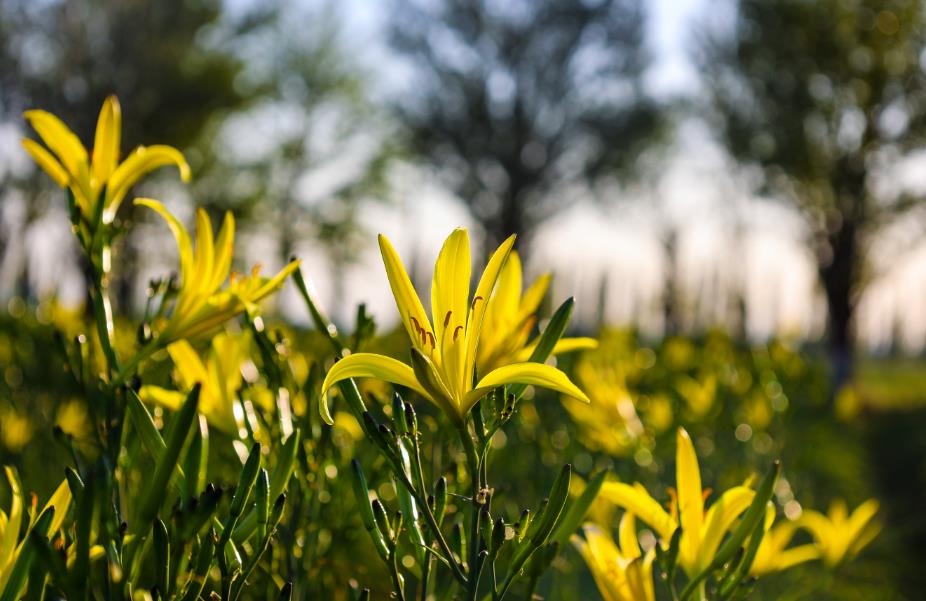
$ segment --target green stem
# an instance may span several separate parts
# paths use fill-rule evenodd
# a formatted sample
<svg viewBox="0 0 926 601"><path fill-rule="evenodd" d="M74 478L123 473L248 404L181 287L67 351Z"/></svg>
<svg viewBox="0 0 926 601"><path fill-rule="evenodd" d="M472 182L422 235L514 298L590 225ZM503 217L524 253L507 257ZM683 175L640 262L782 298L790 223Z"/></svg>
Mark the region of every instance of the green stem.
<svg viewBox="0 0 926 601"><path fill-rule="evenodd" d="M459 433L466 457L471 481L471 508L472 514L470 522L471 526L469 540L469 570L467 598L473 601L477 598L480 567L479 554L481 550L479 531L481 512L481 505L478 500L481 492L481 480L479 470L479 457L465 423L459 426Z"/></svg>
<svg viewBox="0 0 926 601"><path fill-rule="evenodd" d="M89 258L92 266L93 277L91 298L98 335L107 364L107 370L110 377L119 369L117 358L115 352L114 330L111 304L108 294L108 284L109 274L104 263L109 261L102 256L109 252L108 247L103 247L99 257L92 256Z"/></svg>

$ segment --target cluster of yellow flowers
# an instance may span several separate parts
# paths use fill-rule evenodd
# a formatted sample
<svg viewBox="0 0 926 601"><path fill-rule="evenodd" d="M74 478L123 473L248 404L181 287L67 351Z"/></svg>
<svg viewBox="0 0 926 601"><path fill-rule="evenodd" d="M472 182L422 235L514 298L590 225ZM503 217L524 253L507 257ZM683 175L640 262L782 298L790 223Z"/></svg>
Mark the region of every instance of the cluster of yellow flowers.
<svg viewBox="0 0 926 601"><path fill-rule="evenodd" d="M538 341L529 339L551 278L544 274L523 291L521 263L511 236L492 254L471 296L471 254L467 230L458 228L446 239L435 263L428 315L392 243L380 235L380 251L402 323L412 344L409 363L376 353L345 353L328 371L321 388L323 397L338 382L352 378L373 378L411 389L440 409L457 426L462 428L473 406L495 388L514 384L544 387L586 404L566 403L575 420L588 425L586 444L619 455L643 430L621 371L583 363L577 372L588 395L555 366L530 360ZM188 390L201 383L199 409L210 424L233 435L241 431L243 417L237 400L246 353L240 339L224 332L214 336L204 356L190 342L217 331L232 317L255 310L257 303L278 289L300 264L294 260L271 278L262 278L256 268L247 276L232 272L235 220L228 212L216 237L206 211L196 211L195 237L158 201L141 197L133 202L162 216L177 242L180 270L178 289L151 320L149 340L113 376L114 383L126 380L152 353L165 348L173 362L182 392L147 384L139 390L142 400L177 410ZM607 480L601 488L600 501L623 511L617 541L612 540L609 524L587 524L573 539L607 601L654 600L653 566L658 547L667 549L679 527L678 564L691 580L712 565L719 548L753 502L756 493L748 482L721 493L708 508L694 445L685 429L677 430L676 487L667 510L640 485ZM93 236L99 224L110 226L130 188L148 172L165 165L176 165L184 182L191 173L181 153L168 146L139 147L120 163L121 113L117 99L109 97L100 112L92 155L60 120L45 111L27 111L26 116L46 146L24 139L24 148L58 185L71 192L85 232ZM775 509L770 503L750 573L757 576L819 558L832 567L856 555L877 533L877 501L870 500L850 514L845 505L837 502L826 516L807 509L798 520L775 523ZM2 591L22 543L17 540L24 517L22 498L14 472L6 471L14 496L9 513L0 511L0 587ZM713 401L715 381L683 381L679 386L692 411L704 413ZM50 536L58 530L71 496L64 482L47 505L58 512L45 530ZM594 348L598 343L588 337L558 340L552 354ZM656 539L645 549L638 538L637 521L652 529ZM803 528L816 542L788 548L795 533ZM326 422L334 423L324 399L320 406ZM32 512L30 529L40 517Z"/></svg>
<svg viewBox="0 0 926 601"><path fill-rule="evenodd" d="M606 601L654 601L652 565L656 552L655 545L643 552L637 540L636 518L650 527L657 538L656 544L667 550L676 531L681 528L678 557L678 564L690 579L694 579L711 565L725 536L729 534L752 502L756 493L748 483L725 490L707 509L704 502L712 493L702 488L701 471L691 438L683 428L679 428L676 438L676 485L668 511L640 485L610 481L603 484L599 499L610 507L625 510L619 528L618 545L607 531L607 524L587 524L582 535L573 535L573 542L587 563ZM772 503L768 504L760 541L748 574L758 576L785 570L801 563L820 559L829 567L834 567L852 558L878 534L880 526L873 520L878 508L877 500L869 500L862 504L849 517L845 504L838 501L826 516L812 510L805 510L800 518L775 524L776 511ZM801 527L811 533L815 542L788 548L794 534Z"/></svg>

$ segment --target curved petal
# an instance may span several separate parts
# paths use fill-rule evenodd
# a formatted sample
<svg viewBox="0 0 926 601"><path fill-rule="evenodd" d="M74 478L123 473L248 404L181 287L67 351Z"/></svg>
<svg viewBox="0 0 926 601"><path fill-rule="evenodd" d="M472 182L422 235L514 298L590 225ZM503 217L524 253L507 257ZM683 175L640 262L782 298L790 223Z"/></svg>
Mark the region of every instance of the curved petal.
<svg viewBox="0 0 926 601"><path fill-rule="evenodd" d="M754 491L744 486L738 486L725 491L716 502L712 504L706 514L703 534L698 553L700 558L699 567L704 568L712 559L721 541L736 519L749 507L755 495Z"/></svg>
<svg viewBox="0 0 926 601"><path fill-rule="evenodd" d="M213 230L211 222L208 215L204 209L198 208L196 212L196 228L195 232L196 240L193 274L194 281L199 293L209 295L212 291L208 287L212 279L215 248Z"/></svg>
<svg viewBox="0 0 926 601"><path fill-rule="evenodd" d="M626 510L619 523L618 534L621 552L625 557L634 558L641 556L641 552L636 531L636 522L634 514Z"/></svg>
<svg viewBox="0 0 926 601"><path fill-rule="evenodd" d="M160 215L166 222L174 236L178 246L181 274L181 293L183 288L189 286L192 275L193 259L193 246L188 231L159 201L148 198L139 198L134 201L135 205L147 207Z"/></svg>
<svg viewBox="0 0 926 601"><path fill-rule="evenodd" d="M35 515L39 516L49 508L54 507L55 512L48 529L46 535L50 537L59 531L67 515L67 511L72 499L72 494L66 478L59 485L42 510Z"/></svg>
<svg viewBox="0 0 926 601"><path fill-rule="evenodd" d="M121 164L114 171L108 181L104 211L104 220L108 222L112 221L125 195L136 182L145 175L158 168L168 165L177 165L182 181L187 182L190 178L190 169L181 152L172 147L164 145L154 145L149 147L140 146Z"/></svg>
<svg viewBox="0 0 926 601"><path fill-rule="evenodd" d="M371 353L355 353L343 358L336 362L328 372L323 383L321 392L324 397L331 386L340 381L351 378L374 378L407 387L417 392L430 400L430 396L417 380L411 367L395 359L382 355Z"/></svg>
<svg viewBox="0 0 926 601"><path fill-rule="evenodd" d="M704 516L703 495L700 471L696 454L690 437L684 428L679 428L677 434L676 471L680 522L683 529L683 535L680 548L680 553L683 565L692 566L696 560L700 545L701 529Z"/></svg>
<svg viewBox="0 0 926 601"><path fill-rule="evenodd" d="M168 345L167 350L174 364L183 388L187 389L191 389L197 382L205 386L208 384L208 374L205 366L198 354L186 340L179 340Z"/></svg>
<svg viewBox="0 0 926 601"><path fill-rule="evenodd" d="M603 498L633 514L654 529L662 540L668 543L678 525L656 500L652 498L642 486L633 486L619 482L605 482L602 486L600 494Z"/></svg>
<svg viewBox="0 0 926 601"><path fill-rule="evenodd" d="M95 189L99 190L116 169L121 143L121 110L120 105L116 97L111 95L105 100L100 112L96 128L92 157L92 174L95 181Z"/></svg>
<svg viewBox="0 0 926 601"><path fill-rule="evenodd" d="M88 157L86 150L78 138L58 117L44 110L30 110L23 113L26 119L36 131L48 148L57 155L61 162L74 178L80 178L82 174L86 173Z"/></svg>
<svg viewBox="0 0 926 601"><path fill-rule="evenodd" d="M56 184L62 187L66 187L69 184L70 176L67 171L55 157L43 147L31 139L26 138L22 140L23 147L36 163L44 171L49 175Z"/></svg>
<svg viewBox="0 0 926 601"><path fill-rule="evenodd" d="M551 366L539 363L528 362L511 364L495 369L480 380L474 390L467 394L464 401L463 414L467 412L477 400L496 387L508 384L528 384L538 386L563 393L588 403L589 399L563 372Z"/></svg>
<svg viewBox="0 0 926 601"><path fill-rule="evenodd" d="M478 341L488 300L494 289L501 270L514 244L516 236L512 235L501 244L489 261L480 279L470 308L465 331L466 349L463 374L468 377L474 372Z"/></svg>
<svg viewBox="0 0 926 601"><path fill-rule="evenodd" d="M598 340L588 337L577 337L575 338L561 338L555 345L551 352L552 356L583 350L590 350L598 347ZM533 352L537 342L532 342L531 344L519 351L516 357L518 361L527 361Z"/></svg>
<svg viewBox="0 0 926 601"><path fill-rule="evenodd" d="M402 321L413 344L420 348L431 347L427 343L428 333L433 338L430 323L419 298L397 253L391 243L384 235L380 234L378 238L380 249L390 286Z"/></svg>
<svg viewBox="0 0 926 601"><path fill-rule="evenodd" d="M5 528L0 539L0 591L3 591L5 570L15 557L14 552L17 547L17 543L24 513L23 495L17 474L14 469L8 466L4 466L5 475L11 491L11 504Z"/></svg>
<svg viewBox="0 0 926 601"><path fill-rule="evenodd" d="M215 263L211 281L207 284L210 291L216 291L228 277L232 262L235 227L235 220L231 211L227 211L215 245Z"/></svg>

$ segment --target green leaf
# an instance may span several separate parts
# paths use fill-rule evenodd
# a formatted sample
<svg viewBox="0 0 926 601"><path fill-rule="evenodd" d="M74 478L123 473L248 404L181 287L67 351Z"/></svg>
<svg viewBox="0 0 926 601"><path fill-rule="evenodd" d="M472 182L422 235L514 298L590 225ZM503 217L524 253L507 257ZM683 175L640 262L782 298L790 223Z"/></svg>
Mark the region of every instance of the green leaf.
<svg viewBox="0 0 926 601"><path fill-rule="evenodd" d="M573 533L577 531L601 488L608 472L604 470L592 476L587 483L585 488L579 497L573 502L560 520L550 540L563 544L567 542Z"/></svg>
<svg viewBox="0 0 926 601"><path fill-rule="evenodd" d="M575 303L574 297L570 297L556 310L539 338L538 342L530 356L529 362L544 363L548 359L556 344L564 334L569 322ZM508 387L508 393L519 399L524 393L527 388L527 384L515 384Z"/></svg>

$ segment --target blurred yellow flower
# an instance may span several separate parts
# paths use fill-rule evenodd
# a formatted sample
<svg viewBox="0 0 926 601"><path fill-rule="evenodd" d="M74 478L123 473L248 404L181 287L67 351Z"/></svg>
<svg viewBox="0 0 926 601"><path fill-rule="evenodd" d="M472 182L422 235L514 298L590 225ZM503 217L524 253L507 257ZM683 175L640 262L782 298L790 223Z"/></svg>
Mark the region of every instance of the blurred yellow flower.
<svg viewBox="0 0 926 601"><path fill-rule="evenodd" d="M811 533L814 537L824 563L829 567L834 567L853 558L878 535L882 526L874 520L879 507L878 500L870 499L859 505L850 515L845 501L833 501L826 516L814 510L805 510L798 521L799 525Z"/></svg>
<svg viewBox="0 0 926 601"><path fill-rule="evenodd" d="M587 397L559 369L539 363L508 363L482 376L473 386L480 334L483 329L487 303L514 242L513 235L495 251L479 281L472 302L469 297L471 270L469 238L465 229L456 229L446 240L436 262L431 291L431 319L429 319L398 255L389 241L381 234L379 242L388 278L404 325L412 343L412 366L382 355L370 353L355 353L342 358L329 370L322 387L323 396L335 382L350 378L372 377L413 389L440 408L457 424L461 423L474 404L494 388L507 384L521 383L541 386L571 395L587 402ZM332 423L324 397L321 405L323 416L328 423Z"/></svg>
<svg viewBox="0 0 926 601"><path fill-rule="evenodd" d="M260 277L258 265L254 267L250 276L241 276L231 271L235 223L231 213L227 212L217 240L214 239L212 225L206 212L200 208L197 213L195 250L187 229L159 202L151 199L136 199L135 204L152 209L165 219L177 242L180 262L180 289L169 316L152 325L156 340L162 347L181 339L188 339L210 332L244 311L255 309L258 302L281 287L286 278L299 266L299 260L292 261L271 279ZM229 283L225 288L220 288L227 279Z"/></svg>
<svg viewBox="0 0 926 601"><path fill-rule="evenodd" d="M664 545L668 545L675 530L681 525L682 531L679 554L679 563L690 577L694 577L710 564L725 534L737 519L751 505L755 492L746 486L737 486L726 491L705 511L704 503L705 497L697 457L690 437L683 428L679 428L677 435L676 467L677 493L669 513L638 483L631 485L619 482L605 482L600 493L603 498L632 513L655 530Z"/></svg>
<svg viewBox="0 0 926 601"><path fill-rule="evenodd" d="M787 547L798 527L797 521L789 520L773 525L775 514L775 508L770 506L767 510L765 522L765 532L749 571L750 575L757 577L791 568L796 565L819 558L820 554L815 545L809 544L799 545L791 548Z"/></svg>
<svg viewBox="0 0 926 601"><path fill-rule="evenodd" d="M517 251L512 250L500 272L496 286L487 303L477 353L477 369L479 373L488 373L497 367L512 363L528 361L537 343L527 341L537 320L536 313L552 279L550 274L545 274L536 279L522 296L522 265ZM579 350L597 348L598 342L592 338L561 338L554 347L552 355Z"/></svg>
<svg viewBox="0 0 926 601"><path fill-rule="evenodd" d="M614 456L623 456L631 451L644 430L625 382L621 363L608 361L608 357L596 353L586 353L575 368L576 380L591 400L590 404L580 403L569 397L564 397L564 406L579 427L578 434L584 444L594 450L599 450Z"/></svg>
<svg viewBox="0 0 926 601"><path fill-rule="evenodd" d="M23 114L45 144L47 149L31 139L23 139L22 144L34 160L59 186L70 189L83 216L89 220L102 208L102 223L111 223L124 197L132 186L147 173L166 165L176 165L184 182L190 180L190 170L182 154L173 147L163 145L139 146L120 165L121 123L121 108L115 96L109 96L104 102L98 119L91 158L77 136L57 117L43 110L31 110ZM105 185L105 196L100 200L100 194Z"/></svg>
<svg viewBox="0 0 926 601"><path fill-rule="evenodd" d="M211 425L227 433L236 434L243 425L243 416L238 397L238 392L242 385L241 363L247 355L239 339L222 332L212 339L210 348L204 362L186 339L169 344L167 349L175 367L181 391L171 390L152 385L143 385L138 393L143 402L161 405L175 412L182 405L188 393L196 383L201 384L199 410Z"/></svg>
<svg viewBox="0 0 926 601"><path fill-rule="evenodd" d="M59 531L67 513L71 500L71 492L66 480L62 481L41 511L27 516L23 499L23 493L18 476L13 468L4 465L5 476L11 491L11 503L9 512L0 511L0 595L6 595L5 591L16 561L20 554L29 531L42 513L50 507L54 507L54 515L45 534L50 537ZM18 538L25 516L29 519L25 536ZM13 591L9 598L19 598L21 591Z"/></svg>
<svg viewBox="0 0 926 601"><path fill-rule="evenodd" d="M22 414L13 409L4 408L0 410L0 442L8 450L14 453L18 453L31 439L33 434L33 425L28 416Z"/></svg>
<svg viewBox="0 0 926 601"><path fill-rule="evenodd" d="M621 521L619 528L619 547L609 535L593 525L586 525L583 529L583 537L574 534L572 541L590 569L600 593L605 601L654 601L655 597L652 567L655 554L653 548L643 555L637 539L634 515L626 511Z"/></svg>
<svg viewBox="0 0 926 601"><path fill-rule="evenodd" d="M689 410L698 418L703 417L713 406L717 391L717 379L715 374L709 373L700 379L696 379L684 374L679 374L676 379L676 389L684 400Z"/></svg>

